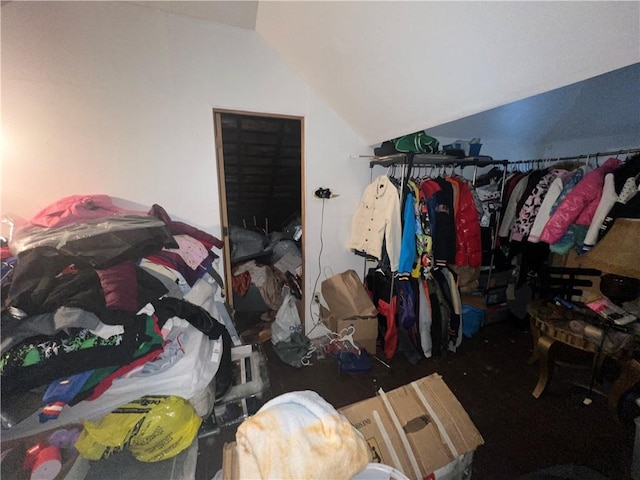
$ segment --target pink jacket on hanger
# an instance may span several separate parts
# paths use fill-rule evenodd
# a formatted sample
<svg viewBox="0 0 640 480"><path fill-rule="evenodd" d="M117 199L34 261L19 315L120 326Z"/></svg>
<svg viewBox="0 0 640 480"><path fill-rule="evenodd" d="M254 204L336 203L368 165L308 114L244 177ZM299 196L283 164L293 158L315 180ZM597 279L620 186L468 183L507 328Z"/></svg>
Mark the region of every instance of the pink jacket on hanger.
<svg viewBox="0 0 640 480"><path fill-rule="evenodd" d="M619 159L609 158L603 165L586 174L582 180L573 188L552 215L543 229L540 240L552 245L558 242L573 223L586 226L590 225L601 198L605 176L618 168L623 163Z"/></svg>

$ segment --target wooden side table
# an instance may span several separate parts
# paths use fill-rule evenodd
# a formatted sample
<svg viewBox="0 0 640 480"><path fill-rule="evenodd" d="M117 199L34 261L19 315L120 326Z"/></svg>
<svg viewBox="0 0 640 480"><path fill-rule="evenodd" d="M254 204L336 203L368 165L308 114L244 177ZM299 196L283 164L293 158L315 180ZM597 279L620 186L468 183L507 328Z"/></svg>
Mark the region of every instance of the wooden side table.
<svg viewBox="0 0 640 480"><path fill-rule="evenodd" d="M564 344L583 351L594 353L593 370L599 371L605 358L610 357L622 362L623 368L630 359L630 355L636 349L634 343L614 352L603 349L598 356L600 346L586 338L582 333L573 331L568 325L571 320L584 320L584 316L578 312L559 307L547 301L535 300L528 305L527 309L531 319L531 331L534 347L533 354L528 364L539 362L539 374L538 381L532 393L535 398L539 398L550 381L552 376L555 364L555 345ZM627 384L619 380L620 383L613 389L619 399L624 390L617 392ZM628 372L627 376L632 380L632 374ZM638 376L640 379L640 369L638 369ZM609 403L613 401L610 394Z"/></svg>
<svg viewBox="0 0 640 480"><path fill-rule="evenodd" d="M621 372L618 378L613 384L609 393L608 400L609 407L613 409L617 408L619 401L623 394L637 383L640 382L640 363L638 360L631 358L622 360L621 365Z"/></svg>

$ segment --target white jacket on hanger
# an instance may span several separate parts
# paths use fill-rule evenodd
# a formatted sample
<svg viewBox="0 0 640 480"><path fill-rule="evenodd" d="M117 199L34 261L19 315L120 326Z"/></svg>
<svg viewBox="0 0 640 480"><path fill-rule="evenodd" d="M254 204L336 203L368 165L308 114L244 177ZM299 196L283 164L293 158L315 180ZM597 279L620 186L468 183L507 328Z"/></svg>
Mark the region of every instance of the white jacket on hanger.
<svg viewBox="0 0 640 480"><path fill-rule="evenodd" d="M510 196L500 227L498 234L501 237L510 237L511 228L516 219L517 203L523 195L527 185L528 179L528 175L524 175L516 184Z"/></svg>
<svg viewBox="0 0 640 480"><path fill-rule="evenodd" d="M564 183L564 177L559 175L551 184L545 196L529 233L528 241L532 243L538 243L540 240L540 235L551 215L551 210L554 203L562 191Z"/></svg>
<svg viewBox="0 0 640 480"><path fill-rule="evenodd" d="M390 261L391 270L395 272L398 268L400 252L402 230L400 212L400 202L397 188L393 185L387 176L381 175L366 187L362 198L352 220L351 233L347 248L359 251L380 259L382 255L383 238L386 242L386 248Z"/></svg>
<svg viewBox="0 0 640 480"><path fill-rule="evenodd" d="M610 173L605 176L602 194L601 198L583 243L583 251L591 250L598 240L598 235L605 218L615 203L618 197L615 190L614 177L613 173Z"/></svg>

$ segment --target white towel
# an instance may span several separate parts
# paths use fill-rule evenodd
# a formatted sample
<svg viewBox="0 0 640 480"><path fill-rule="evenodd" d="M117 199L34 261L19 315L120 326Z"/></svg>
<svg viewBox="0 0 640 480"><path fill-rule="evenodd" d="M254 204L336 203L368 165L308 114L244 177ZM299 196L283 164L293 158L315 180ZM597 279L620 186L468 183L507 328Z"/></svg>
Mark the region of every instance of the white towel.
<svg viewBox="0 0 640 480"><path fill-rule="evenodd" d="M366 467L371 457L368 445L360 433L338 411L315 392L311 391L300 391L282 394L268 402L253 416L244 421L237 430L236 436L240 479L349 479Z"/></svg>

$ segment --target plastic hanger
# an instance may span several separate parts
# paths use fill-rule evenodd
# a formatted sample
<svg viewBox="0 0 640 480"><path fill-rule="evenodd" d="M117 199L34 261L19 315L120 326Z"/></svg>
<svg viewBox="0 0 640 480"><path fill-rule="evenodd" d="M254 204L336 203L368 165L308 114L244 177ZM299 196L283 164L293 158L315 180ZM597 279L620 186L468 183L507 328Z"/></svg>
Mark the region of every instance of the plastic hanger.
<svg viewBox="0 0 640 480"><path fill-rule="evenodd" d="M343 330L339 333L330 332L332 333L327 335L329 335L331 339L330 344L338 342L346 342L350 344L359 356L360 352L360 348L354 342L353 335L355 332L355 326L351 325Z"/></svg>

